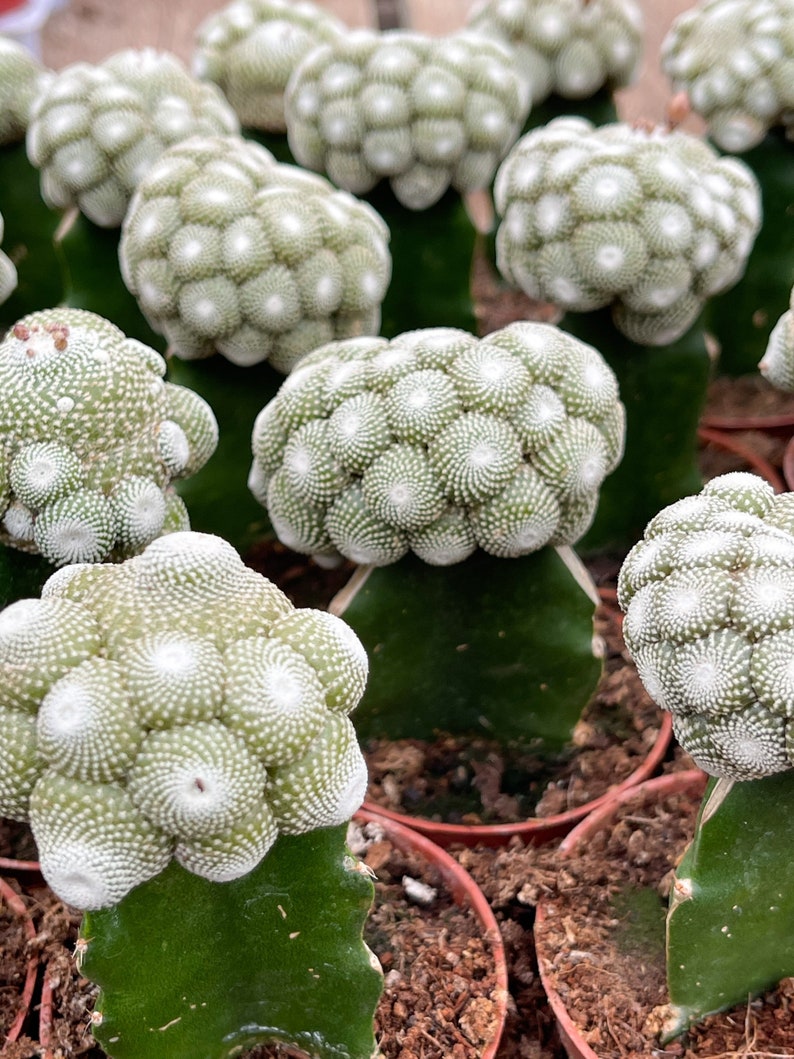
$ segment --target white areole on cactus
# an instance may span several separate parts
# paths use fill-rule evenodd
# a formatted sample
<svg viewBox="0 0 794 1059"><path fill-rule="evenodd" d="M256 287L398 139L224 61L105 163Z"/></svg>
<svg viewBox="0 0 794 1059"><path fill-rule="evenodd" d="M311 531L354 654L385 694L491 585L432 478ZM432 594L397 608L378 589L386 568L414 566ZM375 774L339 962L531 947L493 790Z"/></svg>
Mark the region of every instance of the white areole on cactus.
<svg viewBox="0 0 794 1059"><path fill-rule="evenodd" d="M0 35L0 146L24 140L34 99L54 75L39 62L29 49L11 38Z"/></svg>
<svg viewBox="0 0 794 1059"><path fill-rule="evenodd" d="M784 124L789 134L794 127L794 0L701 0L676 18L662 44L661 65L677 91L686 91L692 108L707 122L710 136L723 150L736 153L746 151L759 143L773 126Z"/></svg>
<svg viewBox="0 0 794 1059"><path fill-rule="evenodd" d="M29 160L40 170L42 196L48 204L60 208L76 206L97 225L118 228L124 217L133 190L166 148L193 135L231 134L239 132L239 122L233 110L216 85L194 79L175 56L149 48L117 52L97 66L82 62L67 66L50 80L36 96L31 112L26 143Z"/></svg>
<svg viewBox="0 0 794 1059"><path fill-rule="evenodd" d="M188 527L187 510L170 483L197 472L214 452L218 437L217 422L208 404L191 390L164 381L166 366L163 357L100 316L80 309L60 308L31 313L13 326L0 345L0 542L23 551L39 553L56 565L121 558L139 551L159 535Z"/></svg>
<svg viewBox="0 0 794 1059"><path fill-rule="evenodd" d="M478 546L495 556L516 557L550 544L573 543L588 529L594 515L601 483L622 457L625 418L614 374L596 350L548 324L515 323L480 340L462 330L435 328L406 333L390 341L380 338L331 343L307 356L258 415L253 432L253 462L248 486L266 507L279 538L296 551L330 557L344 556L361 564L389 565L411 550L428 563L445 566L465 560Z"/></svg>
<svg viewBox="0 0 794 1059"><path fill-rule="evenodd" d="M791 294L789 309L781 315L770 334L766 350L759 364L760 373L774 386L786 392L794 392L794 288Z"/></svg>
<svg viewBox="0 0 794 1059"><path fill-rule="evenodd" d="M120 564L74 565L57 572L44 586L41 599L19 600L0 613L0 720L7 737L0 748L0 814L31 823L46 880L62 900L84 909L117 904L129 890L162 871L173 857L190 871L220 883L250 872L265 856L279 833L296 834L345 822L362 803L367 770L348 716L363 694L369 666L358 637L339 619L322 611L296 610L277 587L245 566L229 543L209 535L181 531L155 541L143 553Z"/></svg>
<svg viewBox="0 0 794 1059"><path fill-rule="evenodd" d="M153 328L166 336L175 354L186 359L208 356L216 350L239 366L265 361L286 374L303 354L335 338L377 333L380 323L380 307L391 276L388 227L370 206L335 188L322 177L276 162L265 148L239 137L194 137L167 150L143 179L133 197L123 226L119 254L123 278Z"/></svg>
<svg viewBox="0 0 794 1059"><path fill-rule="evenodd" d="M680 337L695 321L709 297L734 285L743 273L761 221L760 188L751 170L737 159L720 157L703 140L682 131L638 128L619 123L596 127L583 118L564 116L522 137L501 165L495 181L495 204L501 219L497 233L497 264L502 274L532 297L554 302L567 311L586 312L611 305L615 326L633 341L645 345L665 345Z"/></svg>
<svg viewBox="0 0 794 1059"><path fill-rule="evenodd" d="M663 708L671 711L677 740L706 772L739 780L758 778L794 767L794 727L792 723L794 695L794 493L775 495L770 485L749 472L731 472L711 480L700 493L671 504L649 522L643 539L631 549L620 571L617 594L625 614L624 637L648 693Z"/></svg>
<svg viewBox="0 0 794 1059"><path fill-rule="evenodd" d="M192 70L199 79L212 81L220 87L244 126L282 133L286 130L283 96L290 76L300 60L314 47L346 31L346 26L327 11L308 0L233 0L203 21L196 31Z"/></svg>
<svg viewBox="0 0 794 1059"><path fill-rule="evenodd" d="M289 145L299 164L326 174L339 186L355 194L366 194L382 180L388 180L397 199L409 209L424 210L439 200L450 186L462 193L488 186L498 164L518 134L529 109L528 91L515 66L512 50L472 31L435 39L407 31L371 32L358 29L314 48L299 64L286 88L285 107Z"/></svg>
<svg viewBox="0 0 794 1059"><path fill-rule="evenodd" d="M18 280L17 272L13 263L6 253L0 249L0 304L7 300L16 287ZM4 222L2 214L0 214L0 243L2 243L4 231Z"/></svg>

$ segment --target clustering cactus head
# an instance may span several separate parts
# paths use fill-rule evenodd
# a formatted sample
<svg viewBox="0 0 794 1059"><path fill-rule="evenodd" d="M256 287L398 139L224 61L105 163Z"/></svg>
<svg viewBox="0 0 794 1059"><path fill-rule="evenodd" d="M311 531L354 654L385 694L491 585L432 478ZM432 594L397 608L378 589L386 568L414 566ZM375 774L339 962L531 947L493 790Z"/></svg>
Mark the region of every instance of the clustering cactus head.
<svg viewBox="0 0 794 1059"><path fill-rule="evenodd" d="M29 159L41 172L41 192L48 205L61 208L76 205L97 225L114 228L121 224L131 195L138 182L167 147L194 134L226 134L239 132L239 120L217 86L194 79L175 56L149 49L120 51L100 64L77 63L63 69L36 95L26 136Z"/></svg>
<svg viewBox="0 0 794 1059"><path fill-rule="evenodd" d="M462 193L488 186L498 163L518 135L528 109L527 89L515 66L512 51L480 35L466 33L435 39L402 30L377 34L357 30L313 49L296 69L286 91L285 108L290 149L300 164L325 173L339 186L360 195L387 179L397 199L408 208L421 211L435 204L450 186Z"/></svg>
<svg viewBox="0 0 794 1059"><path fill-rule="evenodd" d="M262 860L279 833L296 834L345 822L359 806L366 786L366 769L348 714L363 693L368 661L359 641L342 620L322 611L296 610L271 582L247 568L231 546L220 538L187 531L163 537L123 564L75 565L58 572L45 584L41 598L15 602L0 614L0 714L7 737L0 752L0 814L30 821L48 883L66 902L88 910L117 903L131 889L162 871L173 857L192 872L220 883L246 874Z"/></svg>
<svg viewBox="0 0 794 1059"><path fill-rule="evenodd" d="M790 308L779 318L770 335L766 350L759 364L760 373L773 385L786 392L794 392L794 290L792 290Z"/></svg>
<svg viewBox="0 0 794 1059"><path fill-rule="evenodd" d="M643 21L641 10L633 0L484 0L471 9L467 23L472 29L503 41L515 49L518 65L530 88L532 105L538 105L552 93L570 99L583 99L591 96L603 87L618 88L626 86L634 79L641 54Z"/></svg>
<svg viewBox="0 0 794 1059"><path fill-rule="evenodd" d="M335 338L378 332L380 307L391 273L387 226L371 207L336 189L323 178L276 162L265 148L237 137L194 137L169 149L141 181L124 223L119 251L122 276L154 330L166 335L175 354L186 359L208 356L216 350L238 365L249 365L268 359L273 367L286 374L303 354Z"/></svg>
<svg viewBox="0 0 794 1059"><path fill-rule="evenodd" d="M660 706L672 712L677 740L707 772L739 780L758 778L794 767L794 728L792 724L794 680L794 493L775 495L770 485L751 473L735 472L712 479L700 493L669 506L651 520L642 539L629 553L619 574L618 597L625 612L624 637L648 692Z"/></svg>
<svg viewBox="0 0 794 1059"><path fill-rule="evenodd" d="M10 38L0 35L0 145L10 144L24 139L34 98L53 76L32 54L28 49Z"/></svg>
<svg viewBox="0 0 794 1059"><path fill-rule="evenodd" d="M710 135L719 146L728 152L743 152L760 143L771 127L783 124L791 131L794 124L794 1L786 0L703 0L676 18L662 45L662 66L676 90L686 90L693 109L707 121Z"/></svg>
<svg viewBox="0 0 794 1059"><path fill-rule="evenodd" d="M455 329L429 329L403 334L392 341L369 339L332 343L307 356L257 418L253 433L254 459L248 486L266 506L277 534L293 550L382 566L396 562L410 550L431 565L449 565L466 559L478 547L498 557L517 557L552 543L572 543L584 533L593 518L602 479L615 467L623 451L624 415L614 375L597 351L548 324L516 323L481 340Z"/></svg>
<svg viewBox="0 0 794 1059"><path fill-rule="evenodd" d="M565 117L527 134L516 144L500 168L495 185L495 204L502 218L497 234L497 265L504 276L531 296L556 303L566 310L585 312L611 305L615 326L633 341L643 345L668 345L691 327L710 296L733 285L742 274L760 224L760 189L750 169L735 159L719 157L706 143L680 130L634 128L619 122L597 128L584 119Z"/></svg>
<svg viewBox="0 0 794 1059"><path fill-rule="evenodd" d="M166 363L156 352L91 312L64 308L32 313L15 324L0 346L0 541L12 547L41 555L55 565L116 559L139 551L163 533L188 527L185 506L171 487L171 481L195 473L213 453L217 442L217 424L209 406L191 390L163 381Z"/></svg>
<svg viewBox="0 0 794 1059"><path fill-rule="evenodd" d="M15 266L8 256L0 249L0 305L8 298L15 288L17 284L17 274ZM2 215L0 213L0 244L2 241L4 230L4 223Z"/></svg>
<svg viewBox="0 0 794 1059"><path fill-rule="evenodd" d="M208 18L198 27L192 65L196 77L214 82L220 87L245 126L272 132L286 132L283 96L290 76L300 60L314 47L345 31L345 25L309 0L234 0Z"/></svg>

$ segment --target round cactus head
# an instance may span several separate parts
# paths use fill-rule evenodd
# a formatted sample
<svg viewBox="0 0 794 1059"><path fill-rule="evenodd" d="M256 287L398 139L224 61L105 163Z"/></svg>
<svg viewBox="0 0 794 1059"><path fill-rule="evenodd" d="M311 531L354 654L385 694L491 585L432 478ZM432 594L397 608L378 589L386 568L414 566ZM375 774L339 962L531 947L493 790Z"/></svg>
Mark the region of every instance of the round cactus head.
<svg viewBox="0 0 794 1059"><path fill-rule="evenodd" d="M0 250L0 304L7 300L16 287L18 280L17 272L13 263L6 253ZM2 243L4 228L4 223L2 215L0 213L0 243Z"/></svg>
<svg viewBox="0 0 794 1059"><path fill-rule="evenodd" d="M125 219L119 251L122 276L153 328L167 337L174 353L186 359L207 356L217 350L233 362L244 366L267 360L278 370L287 373L303 354L333 339L378 332L380 308L391 274L387 226L373 208L334 188L325 178L276 162L265 148L238 137L194 137L169 149L140 182Z"/></svg>
<svg viewBox="0 0 794 1059"><path fill-rule="evenodd" d="M193 73L201 79L212 81L220 87L244 126L282 133L286 131L283 97L288 80L299 61L314 47L345 31L345 25L309 0L234 0L208 17L198 28L192 64Z"/></svg>
<svg viewBox="0 0 794 1059"><path fill-rule="evenodd" d="M692 109L707 121L710 136L723 150L736 153L746 151L759 143L770 128L781 124L791 129L794 104L794 2L787 0L702 0L676 18L662 44L662 66L676 90L687 92Z"/></svg>
<svg viewBox="0 0 794 1059"><path fill-rule="evenodd" d="M41 598L17 601L0 613L0 714L7 737L0 752L0 814L31 822L45 878L63 900L86 909L118 903L130 889L162 871L173 857L191 872L221 883L248 873L264 858L279 833L296 834L345 822L360 805L366 785L366 768L348 715L363 694L368 662L359 640L341 620L325 612L295 609L272 583L245 567L235 550L220 538L187 531L165 536L123 563L67 567L45 583Z"/></svg>
<svg viewBox="0 0 794 1059"><path fill-rule="evenodd" d="M634 79L641 55L643 22L641 10L633 0L480 0L471 10L466 24L472 29L500 40L514 48L519 69L529 86L533 106L543 102L551 93L570 99L583 99L591 96L604 86L611 89L625 87Z"/></svg>
<svg viewBox="0 0 794 1059"><path fill-rule="evenodd" d="M53 77L35 97L27 133L27 149L30 160L41 172L41 192L48 204L60 208L76 206L96 224L116 228L122 223L133 189L167 147L191 136L238 133L239 121L217 86L194 79L175 56L148 49L117 52L100 64L77 63L67 67Z"/></svg>
<svg viewBox="0 0 794 1059"><path fill-rule="evenodd" d="M332 343L310 354L284 383L274 399L259 414L253 432L254 459L248 485L266 507L280 539L296 551L324 556L343 556L362 564L389 565L411 550L429 564L448 565L464 560L479 547L496 556L517 557L552 543L572 543L585 532L593 518L601 482L619 461L623 447L624 415L614 375L596 350L550 325L518 322L479 341L467 332L450 329L427 329L401 335L392 341L369 339Z"/></svg>
<svg viewBox="0 0 794 1059"><path fill-rule="evenodd" d="M650 696L672 713L677 740L707 772L740 780L762 777L794 767L794 732L791 707L794 691L794 493L775 495L768 483L748 472L733 472L710 480L699 495L685 498L664 509L649 522L642 540L631 549L619 573L618 594L625 615L624 638Z"/></svg>
<svg viewBox="0 0 794 1059"><path fill-rule="evenodd" d="M29 50L11 38L0 35L0 146L24 140L34 98L44 87L53 75L33 55Z"/></svg>
<svg viewBox="0 0 794 1059"><path fill-rule="evenodd" d="M497 264L503 275L533 297L553 302L568 311L585 312L610 306L616 327L630 339L642 345L663 345L675 341L691 327L710 296L731 287L741 277L760 224L760 192L754 174L737 159L721 158L705 143L684 131L637 128L620 123L597 127L582 118L559 118L521 138L497 172L495 200L501 220L497 233Z"/></svg>
<svg viewBox="0 0 794 1059"><path fill-rule="evenodd" d="M388 180L397 199L407 208L420 211L436 203L450 186L463 193L488 186L498 163L518 135L529 105L527 89L516 68L512 51L476 33L463 33L436 39L405 31L371 32L356 30L313 49L298 66L286 89L285 110L290 148L300 165L327 174L337 185L359 195L369 191L382 180Z"/></svg>
<svg viewBox="0 0 794 1059"><path fill-rule="evenodd" d="M772 385L785 392L794 392L794 288L791 294L789 309L781 315L770 334L767 346L759 365L760 372Z"/></svg>
<svg viewBox="0 0 794 1059"><path fill-rule="evenodd" d="M161 534L188 526L187 513L170 482L196 472L212 454L217 442L217 425L210 407L190 390L164 381L165 363L157 352L124 334L104 318L82 310L63 308L35 312L17 322L0 344L0 542L42 556L56 565L116 559L139 551Z"/></svg>

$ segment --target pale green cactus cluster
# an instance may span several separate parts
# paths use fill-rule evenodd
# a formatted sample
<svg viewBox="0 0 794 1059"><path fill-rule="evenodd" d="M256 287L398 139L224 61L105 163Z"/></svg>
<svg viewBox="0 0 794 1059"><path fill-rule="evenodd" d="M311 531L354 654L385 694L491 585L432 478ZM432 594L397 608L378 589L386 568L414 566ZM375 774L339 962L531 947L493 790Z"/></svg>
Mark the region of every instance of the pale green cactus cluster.
<svg viewBox="0 0 794 1059"><path fill-rule="evenodd" d="M217 86L193 78L175 56L149 48L129 49L116 53L98 65L81 62L65 67L37 94L32 107L26 140L29 159L40 171L42 196L49 205L60 208L76 206L91 220L102 227L118 227L123 220L133 189L167 147L192 135L230 134L239 132L239 120Z"/></svg>
<svg viewBox="0 0 794 1059"><path fill-rule="evenodd" d="M611 89L624 87L634 81L642 51L643 16L635 0L480 0L471 10L466 23L470 28L498 39L515 49L519 67L530 88L532 106L538 105L553 93L569 100L590 97L604 87Z"/></svg>
<svg viewBox="0 0 794 1059"><path fill-rule="evenodd" d="M723 149L730 152L743 152L757 145L772 126L782 125L794 136L794 0L702 0L676 18L662 44L661 64L676 90L686 91L692 108L707 121L710 136Z"/></svg>
<svg viewBox="0 0 794 1059"><path fill-rule="evenodd" d="M17 549L42 555L54 565L115 559L139 552L159 535L188 527L187 510L170 483L199 471L216 447L218 430L211 408L191 390L164 381L166 366L162 356L94 313L62 307L33 313L16 322L0 345L0 542Z"/></svg>
<svg viewBox="0 0 794 1059"><path fill-rule="evenodd" d="M18 280L16 268L7 254L0 250L0 304L6 301L16 287ZM4 231L4 221L1 213L0 215L0 243L2 243Z"/></svg>
<svg viewBox="0 0 794 1059"><path fill-rule="evenodd" d="M308 0L233 0L201 23L196 33L192 70L199 79L212 81L220 87L244 126L272 132L286 132L283 95L295 65L314 47L344 32L347 27L328 12Z"/></svg>
<svg viewBox="0 0 794 1059"><path fill-rule="evenodd" d="M739 780L758 778L794 767L794 726L791 721L794 689L794 493L775 494L769 484L749 472L734 472L712 479L701 492L670 505L649 521L643 539L631 549L619 573L618 596L625 615L623 635L648 693L663 708L671 712L678 741L706 772Z"/></svg>
<svg viewBox="0 0 794 1059"><path fill-rule="evenodd" d="M115 904L134 887L161 872L173 858L191 872L221 883L248 873L265 857L279 833L296 834L345 822L360 805L366 785L366 768L348 715L361 697L367 677L367 657L356 636L341 620L323 611L297 610L270 581L246 567L232 546L218 537L186 531L164 536L121 564L70 565L49 578L39 598L16 601L0 614L0 708L4 737L0 751L0 814L31 823L46 880L62 899L85 910Z"/></svg>
<svg viewBox="0 0 794 1059"><path fill-rule="evenodd" d="M786 392L794 392L794 288L791 295L789 309L781 315L770 334L766 350L759 364L760 373L775 387Z"/></svg>
<svg viewBox="0 0 794 1059"><path fill-rule="evenodd" d="M722 158L704 141L680 130L648 129L616 123L596 128L584 118L563 116L521 138L500 167L495 184L495 203L501 219L497 233L497 264L502 274L532 297L556 303L565 310L584 312L611 306L615 326L631 340L644 345L666 345L690 329L709 297L734 285L741 276L760 225L760 189L749 167L734 158Z"/></svg>
<svg viewBox="0 0 794 1059"><path fill-rule="evenodd" d="M166 336L175 355L187 359L207 356L217 351L239 366L266 361L285 374L308 351L337 338L378 332L381 304L391 276L388 227L370 206L335 188L326 179L277 162L262 146L238 137L194 137L169 149L151 168L134 194L122 229L119 256L123 278L153 328Z"/></svg>
<svg viewBox="0 0 794 1059"><path fill-rule="evenodd" d="M53 76L33 55L28 49L11 38L0 35L0 146L24 140L34 98Z"/></svg>
<svg viewBox="0 0 794 1059"><path fill-rule="evenodd" d="M601 483L621 458L624 439L624 412L613 373L596 350L550 325L520 321L481 339L456 329L433 328L402 334L390 342L380 338L331 343L306 357L255 420L252 443L254 457L248 486L266 508L280 540L296 551L329 558L342 556L362 564L389 565L411 551L433 566L461 562L479 548L499 557L516 557L554 543L572 543L584 533L593 519Z"/></svg>
<svg viewBox="0 0 794 1059"><path fill-rule="evenodd" d="M297 67L287 87L285 106L289 145L297 161L308 168L325 173L339 186L360 195L387 179L398 201L413 211L429 208L451 187L462 193L488 186L498 164L519 133L529 107L527 88L517 69L512 51L481 35L467 32L436 39L406 31L370 32L352 31L312 50Z"/></svg>

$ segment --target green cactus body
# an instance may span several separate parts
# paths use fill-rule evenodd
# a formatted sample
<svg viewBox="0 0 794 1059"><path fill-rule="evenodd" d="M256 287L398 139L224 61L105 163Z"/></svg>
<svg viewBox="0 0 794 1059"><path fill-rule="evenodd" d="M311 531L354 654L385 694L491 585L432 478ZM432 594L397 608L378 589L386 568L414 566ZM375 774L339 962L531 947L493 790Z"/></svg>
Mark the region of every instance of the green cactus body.
<svg viewBox="0 0 794 1059"><path fill-rule="evenodd" d="M136 185L160 155L173 144L194 135L232 134L239 131L239 121L217 86L193 79L176 57L150 49L118 51L99 65L76 63L57 73L36 96L32 107L27 133L27 148L30 159L41 172L41 195L53 207L77 206L95 223L106 228L120 226Z"/></svg>
<svg viewBox="0 0 794 1059"><path fill-rule="evenodd" d="M666 508L650 521L643 539L631 549L620 571L618 591L625 614L624 638L648 692L661 706L671 712L678 741L708 773L737 780L756 779L793 768L794 754L789 706L792 694L791 657L794 622L794 514L791 494L775 495L768 483L749 473L735 472L710 480L699 495L687 497Z"/></svg>
<svg viewBox="0 0 794 1059"><path fill-rule="evenodd" d="M387 227L373 209L315 175L277 163L263 147L237 137L194 137L167 150L139 184L125 219L119 250L122 275L152 327L166 336L173 354L188 359L206 357L216 350L236 364L246 366L268 360L275 369L286 374L305 353L335 338L374 333L380 324L380 305L391 274Z"/></svg>
<svg viewBox="0 0 794 1059"><path fill-rule="evenodd" d="M17 322L0 345L0 392L3 396L0 418L3 517L0 526L0 541L13 548L41 556L56 566L121 558L138 552L159 535L187 527L187 512L170 483L201 468L215 449L218 428L209 406L196 394L163 380L166 364L156 352L124 334L103 317L80 310L65 308L33 313Z"/></svg>
<svg viewBox="0 0 794 1059"><path fill-rule="evenodd" d="M8 145L24 140L34 98L46 85L53 75L34 56L29 50L11 38L0 35L0 145Z"/></svg>

